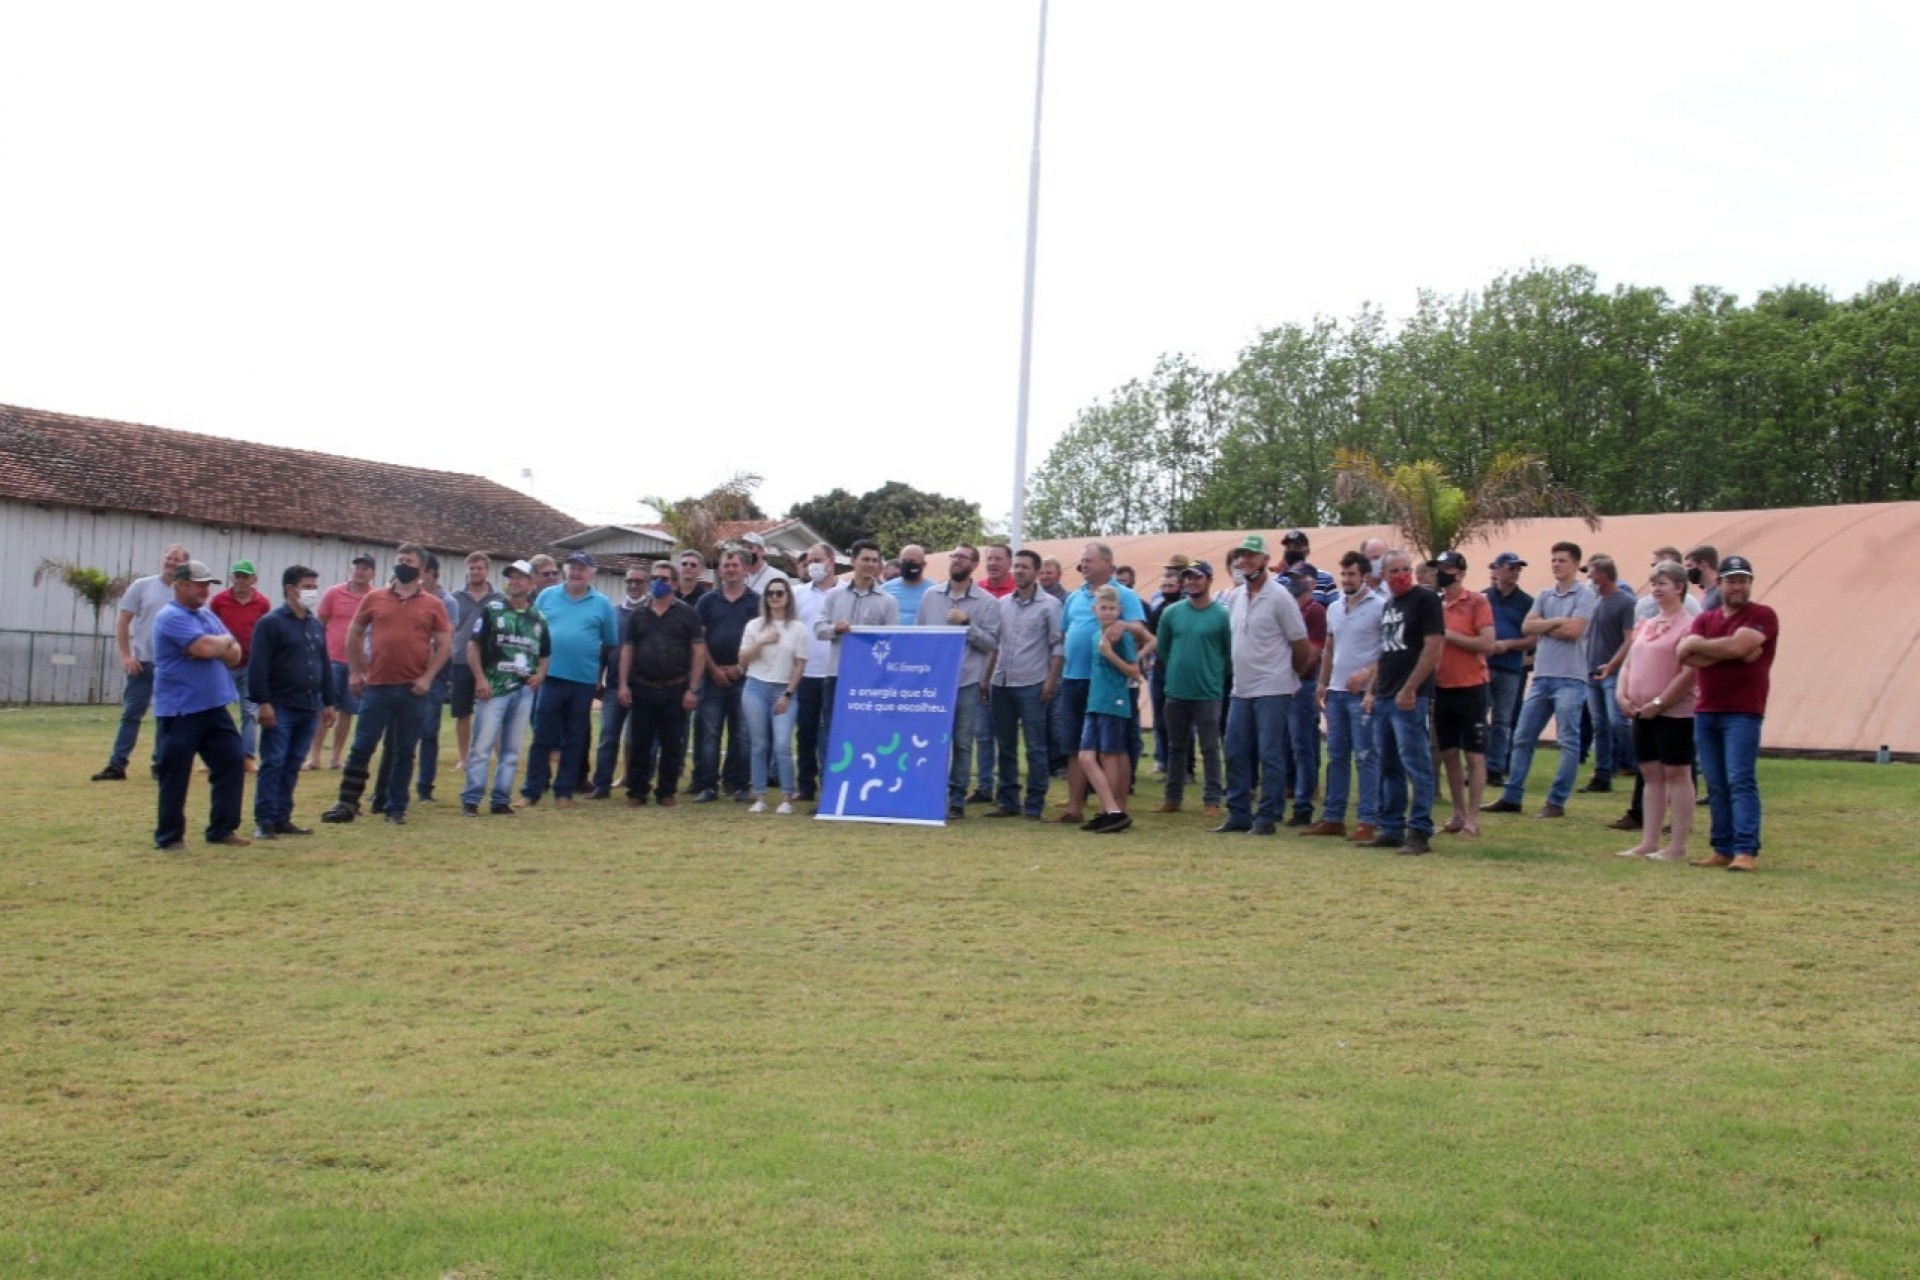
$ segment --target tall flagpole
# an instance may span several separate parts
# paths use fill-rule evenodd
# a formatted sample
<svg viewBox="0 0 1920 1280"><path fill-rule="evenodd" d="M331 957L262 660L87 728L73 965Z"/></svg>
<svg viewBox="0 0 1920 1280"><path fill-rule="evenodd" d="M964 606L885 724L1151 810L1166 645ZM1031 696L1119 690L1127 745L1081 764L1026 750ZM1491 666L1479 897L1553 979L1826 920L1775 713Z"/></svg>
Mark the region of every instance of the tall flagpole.
<svg viewBox="0 0 1920 1280"><path fill-rule="evenodd" d="M1016 551L1025 543L1026 463L1040 176L1042 107L1043 103L1048 0L1041 0L1026 239L1017 419L1014 461L1013 499L1010 536Z"/></svg>

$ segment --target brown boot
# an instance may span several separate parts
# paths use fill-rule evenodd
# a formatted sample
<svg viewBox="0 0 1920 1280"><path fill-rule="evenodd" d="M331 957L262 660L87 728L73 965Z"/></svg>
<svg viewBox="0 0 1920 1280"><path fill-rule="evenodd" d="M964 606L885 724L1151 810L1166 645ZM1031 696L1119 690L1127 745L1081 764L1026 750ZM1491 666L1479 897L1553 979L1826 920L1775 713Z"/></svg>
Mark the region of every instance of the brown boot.
<svg viewBox="0 0 1920 1280"><path fill-rule="evenodd" d="M1327 821L1319 821L1298 833L1303 837L1343 837L1347 834L1344 822Z"/></svg>
<svg viewBox="0 0 1920 1280"><path fill-rule="evenodd" d="M1182 811L1182 804L1174 802L1164 802L1153 810L1152 812L1166 814L1175 813Z"/></svg>
<svg viewBox="0 0 1920 1280"><path fill-rule="evenodd" d="M1377 828L1374 824L1359 823L1347 838L1349 842L1364 844L1374 839L1378 833Z"/></svg>

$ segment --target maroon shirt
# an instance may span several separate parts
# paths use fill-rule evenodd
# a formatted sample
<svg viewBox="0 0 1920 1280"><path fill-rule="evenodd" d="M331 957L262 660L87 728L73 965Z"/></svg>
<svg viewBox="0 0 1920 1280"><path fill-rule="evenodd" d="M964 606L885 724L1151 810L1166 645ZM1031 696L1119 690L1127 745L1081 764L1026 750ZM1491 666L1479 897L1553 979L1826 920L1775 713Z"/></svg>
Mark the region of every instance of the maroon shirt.
<svg viewBox="0 0 1920 1280"><path fill-rule="evenodd" d="M1754 629L1766 637L1759 655L1751 663L1728 659L1697 670L1697 713L1744 713L1764 716L1768 696L1771 666L1775 655L1779 626L1776 612L1766 605L1751 602L1730 616L1722 607L1704 611L1693 620L1692 633L1707 639L1728 638L1741 629Z"/></svg>
<svg viewBox="0 0 1920 1280"><path fill-rule="evenodd" d="M272 606L257 588L248 603L242 604L228 587L211 598L208 607L240 644L244 658L251 657L251 640L256 624L271 611Z"/></svg>

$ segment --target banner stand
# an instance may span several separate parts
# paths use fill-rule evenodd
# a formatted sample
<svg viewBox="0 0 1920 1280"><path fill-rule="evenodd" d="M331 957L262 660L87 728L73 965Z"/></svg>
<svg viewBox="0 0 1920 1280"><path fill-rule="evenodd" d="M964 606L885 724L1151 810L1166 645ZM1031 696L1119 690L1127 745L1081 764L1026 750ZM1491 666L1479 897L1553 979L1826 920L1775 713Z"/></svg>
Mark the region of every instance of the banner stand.
<svg viewBox="0 0 1920 1280"><path fill-rule="evenodd" d="M965 652L965 626L905 627L853 627L843 636L829 740L821 780L817 819L945 826L959 675Z"/></svg>

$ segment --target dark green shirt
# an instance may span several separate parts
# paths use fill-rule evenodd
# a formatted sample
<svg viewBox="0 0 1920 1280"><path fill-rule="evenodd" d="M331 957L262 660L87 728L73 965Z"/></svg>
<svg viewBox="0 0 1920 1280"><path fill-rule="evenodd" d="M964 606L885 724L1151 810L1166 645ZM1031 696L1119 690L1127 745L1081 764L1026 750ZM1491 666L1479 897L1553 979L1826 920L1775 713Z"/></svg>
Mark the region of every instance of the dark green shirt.
<svg viewBox="0 0 1920 1280"><path fill-rule="evenodd" d="M1159 616L1157 634L1159 660L1165 668L1166 696L1186 701L1202 701L1224 697L1225 676L1231 657L1231 623L1229 611L1216 599L1198 610L1186 599L1166 607Z"/></svg>
<svg viewBox="0 0 1920 1280"><path fill-rule="evenodd" d="M484 603L473 625L471 638L481 648L481 665L495 696L504 696L522 687L539 670L539 660L551 656L551 635L545 618L536 607L514 610L504 596Z"/></svg>

